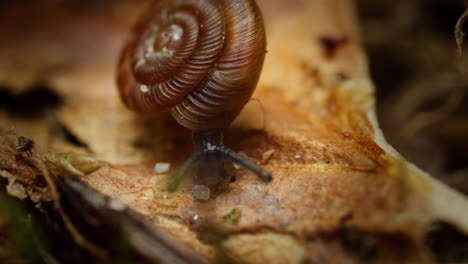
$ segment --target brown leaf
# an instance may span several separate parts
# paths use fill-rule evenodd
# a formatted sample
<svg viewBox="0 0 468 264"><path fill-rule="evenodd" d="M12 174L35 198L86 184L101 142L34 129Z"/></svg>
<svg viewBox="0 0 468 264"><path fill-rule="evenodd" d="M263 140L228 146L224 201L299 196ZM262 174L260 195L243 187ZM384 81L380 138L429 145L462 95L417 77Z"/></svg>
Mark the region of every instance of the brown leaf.
<svg viewBox="0 0 468 264"><path fill-rule="evenodd" d="M262 76L254 96L259 100L250 102L226 133L225 144L237 151L241 151L273 173L274 181L266 185L242 169L231 169L238 181L218 185L207 202L195 201L191 195L191 183L188 179L174 195L166 192L173 173L191 152L190 132L167 118L141 117L125 109L117 95L114 79L115 61L129 23L125 21L119 26L112 17L90 22L94 28L76 25L73 30L85 43L82 49L76 48L73 36L63 46L64 51L85 50L96 56L65 57L73 70L53 72L47 84L63 98L64 104L58 111L58 121L99 159L110 163L81 179L104 194L118 198L159 227L167 230L181 242L208 259L214 259L219 248L229 257L241 263L300 263L305 260L312 262L338 263L347 259L356 264L371 260L377 263L432 263L430 254L423 244L429 224L435 221L445 221L468 234L468 199L437 182L402 158L385 140L379 130L374 110L374 88L369 78L365 56L362 50L352 2L333 0L305 0L283 1L262 0L258 2L264 12L268 37L268 51ZM14 170L15 154L6 148L0 154L0 168L22 179L28 175ZM33 70L20 74L20 79L39 81L36 73L49 67L32 63ZM236 225L226 223L222 218L236 207L243 211ZM335 47L331 55L321 40L326 39L347 39ZM153 168L156 161L172 164L169 173L156 173ZM29 46L24 48L32 58L36 52ZM4 67L18 69L10 64L0 67L0 73L5 73ZM267 151L275 151L267 160L262 158ZM15 87L22 86L7 79L7 83ZM102 37L103 41L96 44L95 35ZM34 186L34 182L22 180L24 184ZM129 11L128 21L135 14ZM46 148L54 144L43 143ZM61 69L67 68L54 62ZM109 26L113 31L104 30Z"/></svg>

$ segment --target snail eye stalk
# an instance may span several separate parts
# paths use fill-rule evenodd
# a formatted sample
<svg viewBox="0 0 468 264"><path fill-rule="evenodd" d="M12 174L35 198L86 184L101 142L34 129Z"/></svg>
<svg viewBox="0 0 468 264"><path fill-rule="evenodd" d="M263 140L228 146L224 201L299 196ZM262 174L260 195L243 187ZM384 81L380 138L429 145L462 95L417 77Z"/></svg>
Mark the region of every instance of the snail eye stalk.
<svg viewBox="0 0 468 264"><path fill-rule="evenodd" d="M272 177L271 173L259 167L247 158L224 146L222 142L222 132L219 130L214 131L194 132L193 135L193 140L195 148L194 152L186 162L182 166L175 177L169 185L168 190L170 192L176 191L183 178L189 173L191 168L197 168L197 172L196 179L203 182L204 178L210 178L210 174L215 174L215 177L222 179L228 179L230 178L224 167L226 162L231 162L241 166L252 172L264 182L268 182L272 181Z"/></svg>

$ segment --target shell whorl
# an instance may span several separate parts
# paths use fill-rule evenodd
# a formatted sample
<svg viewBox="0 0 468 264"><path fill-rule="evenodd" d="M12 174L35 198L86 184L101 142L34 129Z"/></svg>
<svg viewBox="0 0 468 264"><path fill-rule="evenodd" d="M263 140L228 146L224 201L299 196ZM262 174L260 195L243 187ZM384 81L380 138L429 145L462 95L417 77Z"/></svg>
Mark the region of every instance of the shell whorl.
<svg viewBox="0 0 468 264"><path fill-rule="evenodd" d="M266 42L262 16L254 0L160 0L151 5L134 29L121 56L118 71L118 84L121 97L127 106L136 111L146 113L157 113L170 111L174 118L182 125L193 130L207 130L227 127L239 113L252 95L258 80L263 64Z"/></svg>

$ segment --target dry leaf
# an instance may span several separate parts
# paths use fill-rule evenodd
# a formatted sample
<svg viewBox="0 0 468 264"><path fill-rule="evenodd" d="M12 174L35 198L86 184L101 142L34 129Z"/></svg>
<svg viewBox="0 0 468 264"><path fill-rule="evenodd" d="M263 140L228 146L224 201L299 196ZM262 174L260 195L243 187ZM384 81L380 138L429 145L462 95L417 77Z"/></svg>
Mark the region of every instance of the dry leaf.
<svg viewBox="0 0 468 264"><path fill-rule="evenodd" d="M63 104L57 112L58 122L80 141L96 158L111 164L81 178L103 194L118 198L158 226L168 231L182 243L208 259L215 259L217 250L221 249L227 256L240 263L293 263L310 262L339 263L346 260L352 263L432 263L432 255L424 245L429 225L442 220L468 235L468 199L435 180L402 158L383 138L375 116L374 88L369 78L365 55L362 49L352 1L324 0L258 0L266 21L268 41L268 51L262 76L254 96L260 103L250 102L226 133L225 143L237 151L241 151L273 173L274 181L266 185L242 169L230 171L237 178L237 182L221 184L213 189L209 201L203 202L192 199L190 179L174 195L166 192L172 174L154 172L154 162L170 163L175 171L191 152L191 134L172 120L138 116L126 109L118 98L114 80L115 62L128 25L111 26L115 31L108 32L100 28L87 32L88 27L76 29L79 35L103 34L105 42L96 46L94 40L86 44L92 54L97 53L106 45L111 45L104 58L67 58L74 70L50 73L47 84L63 98ZM12 174L18 181L28 186L37 186L30 180L32 167L24 163L23 170L14 170L17 154L4 146L0 151L0 169ZM225 223L224 217L237 207L242 213L236 224ZM53 139L42 141L44 147L54 146ZM270 151L275 154L263 160L263 154ZM21 85L0 77L14 87ZM42 66L33 65L35 74ZM73 50L73 45L66 43L67 50ZM40 81L34 73L29 79ZM12 120L8 115L5 124ZM9 144L5 139L2 146Z"/></svg>

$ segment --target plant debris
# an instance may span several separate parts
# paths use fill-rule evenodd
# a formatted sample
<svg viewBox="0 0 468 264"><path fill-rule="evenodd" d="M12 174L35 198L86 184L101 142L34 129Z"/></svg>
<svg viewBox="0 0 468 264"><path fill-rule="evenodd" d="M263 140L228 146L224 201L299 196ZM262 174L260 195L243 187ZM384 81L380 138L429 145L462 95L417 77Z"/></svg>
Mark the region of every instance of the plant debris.
<svg viewBox="0 0 468 264"><path fill-rule="evenodd" d="M237 224L239 221L242 215L242 211L240 208L236 207L230 211L230 212L223 216L224 223L225 222L229 224Z"/></svg>
<svg viewBox="0 0 468 264"><path fill-rule="evenodd" d="M157 162L154 167L154 171L159 174L168 173L171 167L171 163L161 162Z"/></svg>
<svg viewBox="0 0 468 264"><path fill-rule="evenodd" d="M60 175L69 174L77 176L83 176L87 174L91 173L99 169L103 164L99 161L91 157L88 157L72 153L68 153L64 154L47 152L44 155L48 162L47 164L49 171L51 171L53 175Z"/></svg>

